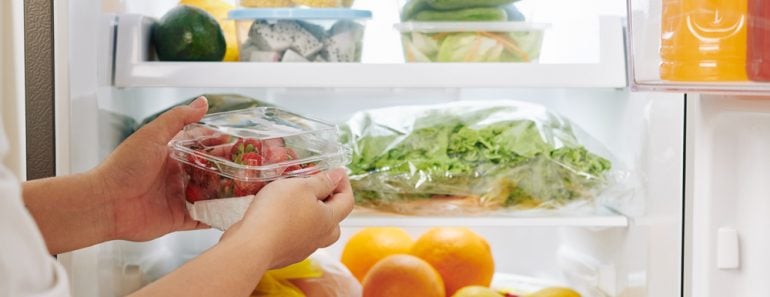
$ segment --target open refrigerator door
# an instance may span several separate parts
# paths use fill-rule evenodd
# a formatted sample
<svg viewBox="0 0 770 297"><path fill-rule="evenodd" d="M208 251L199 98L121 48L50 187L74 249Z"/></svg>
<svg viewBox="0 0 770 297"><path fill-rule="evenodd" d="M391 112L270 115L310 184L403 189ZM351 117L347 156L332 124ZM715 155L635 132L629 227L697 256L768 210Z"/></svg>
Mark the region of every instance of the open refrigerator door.
<svg viewBox="0 0 770 297"><path fill-rule="evenodd" d="M495 106L496 110L515 107L525 111L521 117L504 112L503 127L492 122L459 120L467 129L453 135L458 122L447 128L447 122L421 121L416 110L410 120L434 125L414 126L399 132L403 135L426 134L416 128L448 129L447 139L504 130L492 146L510 138L529 145L542 138L542 145L516 150L517 156L531 156L525 160L508 158L508 165L535 172L508 178L508 182L555 185L554 179L536 179L545 173L570 180L569 185L586 185L594 176L578 170L564 176L571 156L578 159L605 160L626 177L619 179L620 190L583 191L583 186L557 194L540 190L511 198L540 195L544 198L593 196L588 211L572 211L557 204L538 212L515 210L532 202L514 201L496 211L404 214L361 207L342 223L342 239L324 251L334 259L340 259L347 243L357 232L372 227L399 227L415 239L433 227L466 227L487 240L494 260L493 288L521 295L552 286L571 287L583 296L678 296L681 288L682 247L685 104L682 93L633 93L627 88L624 24L625 6L619 1L604 1L594 6L558 0L540 1L523 0L515 5L532 23L546 23L544 35L531 37L543 42L536 59L526 59L509 44L524 41L521 32L505 32L520 25L474 26L462 32L409 32L409 40L394 26L401 21L401 6L387 1L356 0L352 8L374 12L366 25L360 63L315 63L199 62L159 61L151 37L152 25L176 5L176 1L59 1L54 13L64 29L57 36L57 53L68 61L56 80L68 82L66 90L57 93L59 121L69 127L57 152L61 174L84 171L96 165L129 134L158 112L202 94L239 108L268 105L348 128L357 116L391 110L437 109L462 118L479 116L463 112L483 106ZM114 241L59 256L71 276L73 293L78 296L124 296L161 277L218 242L221 231L205 230L175 233L144 243ZM421 54L450 63L409 63L410 47L427 39L436 40L451 53L441 55L429 44L420 44ZM323 49L282 49L270 57L303 54L303 59L318 58ZM289 23L285 20L247 22L258 33L276 29L276 25ZM430 139L414 137L402 149L417 149L432 144ZM362 182L357 193L385 193ZM482 196L488 189L475 192L431 192L440 195L472 194ZM607 165L604 161L588 162L602 173ZM459 145L442 152L457 157ZM425 18L436 18L436 12L428 9ZM521 55L502 60L505 52ZM472 147L488 142L481 136ZM478 165L471 176L484 174ZM576 149L566 155L563 148ZM496 156L490 149L485 155Z"/></svg>
<svg viewBox="0 0 770 297"><path fill-rule="evenodd" d="M766 198L767 163L762 152L768 145L766 134L770 90L766 75L768 46L768 10L766 1L695 1L685 0L663 1L631 0L629 6L631 81L634 89L645 91L686 92L687 107L684 250L683 283L683 296L754 296L768 289L768 283L761 281L769 272L765 266L768 243L764 230L768 223L766 215Z"/></svg>

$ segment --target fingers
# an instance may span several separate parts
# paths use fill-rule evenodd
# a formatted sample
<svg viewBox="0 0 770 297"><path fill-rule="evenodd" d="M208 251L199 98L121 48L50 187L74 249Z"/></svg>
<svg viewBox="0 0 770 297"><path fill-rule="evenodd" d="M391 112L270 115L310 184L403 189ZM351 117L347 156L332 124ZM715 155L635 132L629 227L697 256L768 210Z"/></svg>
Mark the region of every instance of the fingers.
<svg viewBox="0 0 770 297"><path fill-rule="evenodd" d="M136 133L148 133L155 139L164 144L176 136L185 125L197 122L204 116L208 108L208 103L206 98L202 96L196 99L189 105L176 107L164 113Z"/></svg>
<svg viewBox="0 0 770 297"><path fill-rule="evenodd" d="M323 201L325 205L330 208L336 222L340 222L346 218L352 211L354 206L354 197L352 189L349 182L345 176L339 184L333 195L327 199Z"/></svg>
<svg viewBox="0 0 770 297"><path fill-rule="evenodd" d="M303 180L317 198L323 200L332 195L340 182L346 177L346 173L344 169L338 168L329 171L314 175Z"/></svg>

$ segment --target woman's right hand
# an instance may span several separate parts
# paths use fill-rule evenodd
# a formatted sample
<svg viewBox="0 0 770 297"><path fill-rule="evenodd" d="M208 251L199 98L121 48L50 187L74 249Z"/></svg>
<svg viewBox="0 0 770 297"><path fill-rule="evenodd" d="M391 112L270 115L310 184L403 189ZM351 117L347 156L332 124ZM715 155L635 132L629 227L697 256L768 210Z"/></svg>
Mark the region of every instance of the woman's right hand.
<svg viewBox="0 0 770 297"><path fill-rule="evenodd" d="M352 189L344 169L335 169L304 178L293 178L278 180L270 183L261 189L247 211L243 220L229 228L222 237L222 241L236 240L242 243L257 242L255 253L270 255L270 268L280 268L303 260L319 248L326 247L337 241L340 235L339 223L352 211L354 201Z"/></svg>

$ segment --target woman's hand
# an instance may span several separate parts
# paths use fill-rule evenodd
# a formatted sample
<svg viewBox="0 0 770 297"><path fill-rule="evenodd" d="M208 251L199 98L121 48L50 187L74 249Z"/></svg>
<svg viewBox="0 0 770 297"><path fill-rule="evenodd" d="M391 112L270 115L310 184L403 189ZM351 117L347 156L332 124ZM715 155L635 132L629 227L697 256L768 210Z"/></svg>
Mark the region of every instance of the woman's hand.
<svg viewBox="0 0 770 297"><path fill-rule="evenodd" d="M149 240L173 231L206 227L192 220L185 209L180 166L169 157L167 144L185 125L199 121L206 112L208 105L205 98L199 98L188 106L178 107L162 115L157 119L136 132L126 140L98 167L85 173L30 181L23 183L23 196L26 207L34 218L44 238L50 253L56 254L81 248L113 239L141 241Z"/></svg>
<svg viewBox="0 0 770 297"><path fill-rule="evenodd" d="M339 223L352 211L354 200L351 187L344 169L336 169L305 178L293 178L278 180L268 184L257 195L242 221L229 228L222 238L222 242L237 241L249 246L249 242L260 242L260 249L253 252L270 255L269 268L278 268L301 261L319 248L328 246L336 242L340 235ZM270 244L266 249L262 244Z"/></svg>
<svg viewBox="0 0 770 297"><path fill-rule="evenodd" d="M343 169L336 169L306 178L292 178L274 181L260 190L243 219L225 232L220 243L185 264L177 270L131 295L133 297L156 296L248 296L254 289L266 270L285 266L304 259L317 249L334 243L340 235L339 224L350 212L353 206L353 193Z"/></svg>
<svg viewBox="0 0 770 297"><path fill-rule="evenodd" d="M181 166L174 160L169 157L168 143L185 125L199 121L207 111L208 104L205 98L201 97L192 102L189 106L179 106L165 113L133 134L118 147L94 172L100 179L111 205L112 218L110 223L113 227L112 238L136 241L150 240L174 231L205 228L206 226L191 219L186 210Z"/></svg>

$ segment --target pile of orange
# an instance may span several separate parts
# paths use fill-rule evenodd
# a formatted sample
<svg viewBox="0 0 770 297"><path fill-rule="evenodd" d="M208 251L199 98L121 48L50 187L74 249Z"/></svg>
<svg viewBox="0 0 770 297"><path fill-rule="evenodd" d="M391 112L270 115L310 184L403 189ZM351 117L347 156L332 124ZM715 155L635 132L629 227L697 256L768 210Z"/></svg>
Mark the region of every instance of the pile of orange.
<svg viewBox="0 0 770 297"><path fill-rule="evenodd" d="M489 286L494 272L494 262L489 245L485 239L467 228L458 228L440 227L431 229L414 241L405 230L397 228L367 228L354 235L347 243L342 254L342 262L363 283L363 297L394 296L403 296L438 297L451 296L460 289L469 286Z"/></svg>

